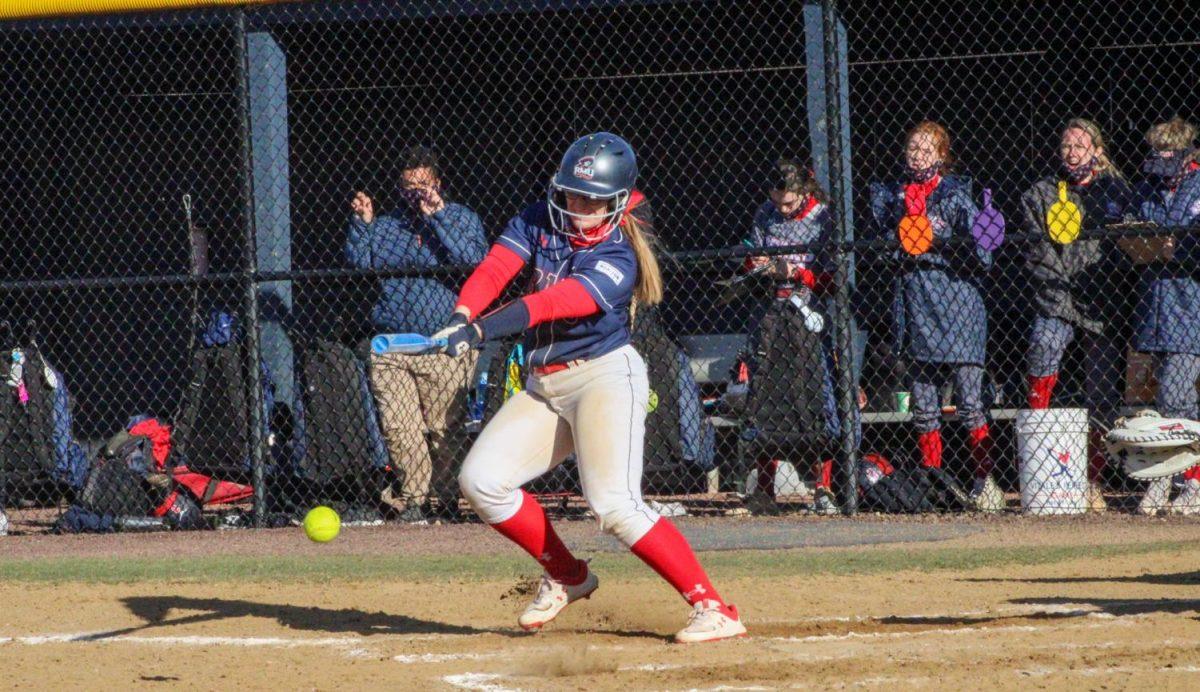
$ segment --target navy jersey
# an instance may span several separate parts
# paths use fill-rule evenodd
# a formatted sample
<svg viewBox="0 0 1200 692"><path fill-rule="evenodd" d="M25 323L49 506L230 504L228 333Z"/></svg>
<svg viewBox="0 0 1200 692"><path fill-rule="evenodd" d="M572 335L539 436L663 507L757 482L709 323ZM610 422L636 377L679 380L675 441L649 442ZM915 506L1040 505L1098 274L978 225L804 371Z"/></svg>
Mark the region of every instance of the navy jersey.
<svg viewBox="0 0 1200 692"><path fill-rule="evenodd" d="M585 318L557 320L540 324L526 332L525 347L530 366L542 366L602 356L629 343L629 309L637 279L637 263L634 250L621 230L617 229L603 241L588 247L573 247L565 236L552 230L546 202L537 202L509 221L497 242L518 254L533 269L527 292L543 290L567 278L577 279L599 307L599 312Z"/></svg>

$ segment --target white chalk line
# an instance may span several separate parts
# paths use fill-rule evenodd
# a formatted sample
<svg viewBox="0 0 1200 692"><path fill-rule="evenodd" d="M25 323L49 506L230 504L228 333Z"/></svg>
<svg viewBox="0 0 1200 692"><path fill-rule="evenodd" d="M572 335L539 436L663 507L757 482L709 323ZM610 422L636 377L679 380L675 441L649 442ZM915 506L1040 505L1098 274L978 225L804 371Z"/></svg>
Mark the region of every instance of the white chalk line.
<svg viewBox="0 0 1200 692"><path fill-rule="evenodd" d="M402 654L393 656L392 660L402 664L434 664L464 660L482 660L498 658L502 654L496 653L424 653L422 654Z"/></svg>
<svg viewBox="0 0 1200 692"><path fill-rule="evenodd" d="M451 686L461 689L483 692L520 692L515 689L493 684L493 681L508 677L500 674L478 673L465 673L443 676L442 680Z"/></svg>
<svg viewBox="0 0 1200 692"><path fill-rule="evenodd" d="M192 646L196 647L217 646L294 648L301 647L316 647L321 648L354 646L363 644L364 640L356 637L312 638L201 636L156 636L110 635L104 632L82 632L0 637L0 644L14 643L33 646L62 643L123 643L168 646Z"/></svg>
<svg viewBox="0 0 1200 692"><path fill-rule="evenodd" d="M743 686L719 685L718 686L705 688L690 688L684 692L735 692L746 691L750 692L763 691L769 691L775 688L756 686Z"/></svg>

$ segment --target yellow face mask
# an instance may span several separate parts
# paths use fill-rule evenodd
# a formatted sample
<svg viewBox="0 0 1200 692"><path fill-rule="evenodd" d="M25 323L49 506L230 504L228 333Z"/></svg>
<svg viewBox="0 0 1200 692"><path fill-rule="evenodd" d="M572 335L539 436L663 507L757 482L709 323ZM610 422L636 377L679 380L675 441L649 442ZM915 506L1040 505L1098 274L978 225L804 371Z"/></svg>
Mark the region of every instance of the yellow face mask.
<svg viewBox="0 0 1200 692"><path fill-rule="evenodd" d="M1065 245L1070 243L1077 239L1081 231L1082 223L1082 214L1078 206L1068 198L1068 187L1066 182L1059 181L1057 191L1059 200L1050 206L1046 214L1046 225L1049 236L1055 242Z"/></svg>

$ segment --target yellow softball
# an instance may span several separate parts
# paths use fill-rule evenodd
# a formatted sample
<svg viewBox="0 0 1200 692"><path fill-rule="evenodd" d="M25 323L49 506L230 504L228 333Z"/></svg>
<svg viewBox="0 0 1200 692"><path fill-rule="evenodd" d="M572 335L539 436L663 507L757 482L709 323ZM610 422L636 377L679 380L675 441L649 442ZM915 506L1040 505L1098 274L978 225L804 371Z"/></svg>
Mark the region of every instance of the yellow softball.
<svg viewBox="0 0 1200 692"><path fill-rule="evenodd" d="M309 539L318 543L324 543L332 540L340 533L340 518L336 511L327 506L317 506L309 511L306 515L303 522L304 531Z"/></svg>

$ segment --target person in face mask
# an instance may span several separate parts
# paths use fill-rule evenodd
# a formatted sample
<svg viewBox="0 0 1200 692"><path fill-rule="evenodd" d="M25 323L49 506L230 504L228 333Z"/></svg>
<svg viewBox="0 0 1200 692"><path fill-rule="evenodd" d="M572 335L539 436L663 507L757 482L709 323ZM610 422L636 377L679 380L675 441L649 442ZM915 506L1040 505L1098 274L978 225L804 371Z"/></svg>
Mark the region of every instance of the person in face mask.
<svg viewBox="0 0 1200 692"><path fill-rule="evenodd" d="M1080 210L1079 228L1086 230L1121 221L1133 211L1133 191L1109 158L1100 128L1088 119L1070 119L1060 136L1058 172L1042 179L1022 195L1023 230L1037 239L1028 244L1025 264L1034 284L1035 313L1027 354L1028 407L1035 409L1049 408L1067 346L1077 339L1086 354L1087 372L1083 379L1086 401L1098 426L1111 424L1121 401L1120 390L1121 310L1113 283L1129 266L1112 239L1077 239L1059 229L1063 197ZM1089 458L1090 505L1099 512L1107 508L1098 481L1106 460L1100 428L1091 434Z"/></svg>
<svg viewBox="0 0 1200 692"><path fill-rule="evenodd" d="M401 522L425 523L432 483L450 488L441 493L441 509L451 511L458 506L451 483L455 452L450 432L461 428L466 411L460 394L474 370L474 354L458 360L439 354L421 355L386 354L372 355L371 382L393 468L403 475L402 487L384 500L397 509ZM419 145L402 151L397 185L404 204L390 213L376 214L375 201L362 190L354 194L344 254L351 267L376 270L430 268L449 265L476 265L483 260L488 247L481 221L472 209L446 199L437 154ZM449 280L431 277L404 277L382 279L380 296L370 315L374 333L414 332L428 335L439 329L454 311L456 295Z"/></svg>
<svg viewBox="0 0 1200 692"><path fill-rule="evenodd" d="M923 121L908 132L905 141L905 166L901 181L871 184L871 209L878 233L893 243L894 274L892 291L893 347L897 356L907 362L911 385L911 404L922 466L941 469L942 455L940 388L945 382L953 381L958 414L966 427L975 476L971 497L978 510L997 511L1003 507L1003 496L992 477L992 437L981 397L987 336L987 316L983 298L984 283L993 255L976 242L971 230L979 210L973 198L971 178L949 174L952 164L949 133L937 122Z"/></svg>
<svg viewBox="0 0 1200 692"><path fill-rule="evenodd" d="M833 378L834 349L831 312L835 267L830 249L832 226L827 197L803 158L780 158L768 172L767 199L756 211L750 235L743 243L754 248L789 246L804 248L800 252L780 256L747 256L743 271L765 272L771 280L769 294L757 305L747 349L754 354L749 407L758 423L775 430L762 430L755 460L757 480L754 493L746 498L746 508L757 514L778 514L773 482L779 460L765 441L780 430L797 431L823 425L825 444L783 445L789 453L811 456L815 488L812 511L826 515L839 511L831 488L830 455L840 427ZM820 316L821 322L813 339L797 306L801 305ZM787 344L772 349L771 344Z"/></svg>
<svg viewBox="0 0 1200 692"><path fill-rule="evenodd" d="M1200 236L1194 231L1180 237L1168 237L1157 260L1143 267L1136 318L1136 350L1155 354L1157 382L1156 408L1164 416L1196 419L1200 414L1196 386L1200 371L1200 284L1197 280L1197 267L1200 260ZM1200 222L1200 165L1194 144L1197 134L1196 126L1177 117L1153 126L1145 135L1151 151L1141 167L1147 179L1141 190L1138 218L1167 228L1193 226ZM1182 474L1183 489L1175 501L1167 504L1172 479L1161 479L1151 483L1139 504L1139 511L1152 514L1163 507L1180 514L1200 514L1200 467L1195 467Z"/></svg>

